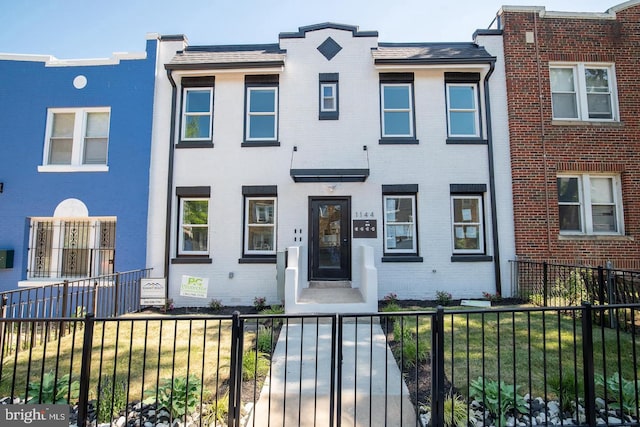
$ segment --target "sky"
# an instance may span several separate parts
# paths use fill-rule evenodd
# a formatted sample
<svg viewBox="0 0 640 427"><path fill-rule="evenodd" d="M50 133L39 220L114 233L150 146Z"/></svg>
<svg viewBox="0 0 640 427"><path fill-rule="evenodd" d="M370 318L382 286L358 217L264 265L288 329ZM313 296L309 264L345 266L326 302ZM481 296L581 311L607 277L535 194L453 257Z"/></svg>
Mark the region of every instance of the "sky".
<svg viewBox="0 0 640 427"><path fill-rule="evenodd" d="M61 59L107 58L114 52L144 52L146 33L157 33L162 35L185 34L190 45L277 43L279 32L296 32L299 27L328 22L353 25L364 31L379 31L379 42L471 42L474 30L488 28L502 5L544 6L547 11L604 12L624 0L276 0L8 0L0 0L0 53L37 54L51 55Z"/></svg>

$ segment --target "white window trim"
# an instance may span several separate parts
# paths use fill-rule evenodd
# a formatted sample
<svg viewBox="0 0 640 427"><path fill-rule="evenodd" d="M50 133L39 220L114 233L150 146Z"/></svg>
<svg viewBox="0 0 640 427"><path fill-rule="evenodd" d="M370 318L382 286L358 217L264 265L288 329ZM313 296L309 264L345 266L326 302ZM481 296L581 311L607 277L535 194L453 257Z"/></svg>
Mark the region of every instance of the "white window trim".
<svg viewBox="0 0 640 427"><path fill-rule="evenodd" d="M256 196L254 197L245 197L245 208L244 231L244 255L276 255L277 239L277 197L262 197ZM249 218L250 216L248 211L251 200L266 200L273 201L273 207L274 211L273 215L274 219L273 224L249 223ZM273 228L273 246L272 250L249 250L249 226L254 227L258 227Z"/></svg>
<svg viewBox="0 0 640 427"><path fill-rule="evenodd" d="M414 108L413 101L413 83L381 83L381 110L382 132L382 138L410 138L414 137L413 108ZM409 106L408 108L396 109L385 108L384 89L386 87L392 87L403 86L408 88ZM385 112L408 112L409 116L409 134L386 134Z"/></svg>
<svg viewBox="0 0 640 427"><path fill-rule="evenodd" d="M619 175L601 174L558 174L556 179L563 178L577 178L578 182L578 187L579 203L574 203L565 202L561 203L558 199L558 206L563 205L580 205L580 215L582 230L578 231L566 230L559 230L561 235L577 236L590 235L604 235L615 236L624 235L624 227L621 184ZM593 205L591 201L591 191L590 179L593 178L606 178L612 180L613 188L613 196L616 213L616 218L617 232L595 232L593 229L593 222L591 206Z"/></svg>
<svg viewBox="0 0 640 427"><path fill-rule="evenodd" d="M333 82L334 83L321 83L320 88L321 101L320 110L322 112L337 112L337 83ZM325 108L325 100L329 100L333 100L334 108ZM332 88L332 96L324 96L324 89L328 87Z"/></svg>
<svg viewBox="0 0 640 427"><path fill-rule="evenodd" d="M480 126L478 102L478 95L477 84L465 83L446 83L447 97L447 114L448 136L453 137L480 137ZM455 109L450 107L450 99L449 88L453 86L462 87L471 87L473 91L473 97L474 109ZM475 132L472 134L456 134L452 133L451 120L451 112L474 112L474 126Z"/></svg>
<svg viewBox="0 0 640 427"><path fill-rule="evenodd" d="M211 141L213 137L213 88L209 87L187 87L183 89L182 123L181 140L186 141ZM207 116L210 118L209 122L208 137L200 138L190 138L186 136L187 120L188 116ZM209 112L187 112L187 94L191 91L209 91Z"/></svg>
<svg viewBox="0 0 640 427"><path fill-rule="evenodd" d="M178 255L209 255L210 239L210 210L211 206L210 199L205 197L180 197L179 215L178 222L179 220L178 241ZM184 242L183 229L184 225L201 228L207 228L207 249L203 251L187 250L183 250ZM200 224L184 224L183 220L184 212L184 201L208 201L207 223L206 225Z"/></svg>
<svg viewBox="0 0 640 427"><path fill-rule="evenodd" d="M417 219L416 204L416 194L386 194L383 196L384 220L384 254L418 254L418 240L416 223ZM387 233L389 224L387 220L387 199L411 199L413 220L411 223L407 222L400 222L396 221L391 223L393 225L410 225L410 232L413 238L414 249L403 249L389 248L387 241L388 237Z"/></svg>
<svg viewBox="0 0 640 427"><path fill-rule="evenodd" d="M569 118L555 117L553 110L553 91L551 91L552 119L559 121L582 121L605 122L614 122L619 121L617 86L615 74L615 68L613 64L601 63L549 63L549 70L556 68L572 69L575 87L573 92L554 92L557 93L575 93L577 108L577 117L573 118ZM586 85L585 69L606 69L609 74L609 91L612 113L612 119L598 118L589 118L588 99Z"/></svg>
<svg viewBox="0 0 640 427"><path fill-rule="evenodd" d="M109 113L109 133L111 125L111 111L110 107L86 107L84 108L49 108L47 112L47 120L45 132L45 138L42 164L37 167L38 172L106 172L109 170L108 165L108 157L110 138L109 134L107 136L107 158L105 164L83 164L84 155L86 123L86 118L88 113ZM71 164L49 164L49 158L51 142L51 136L53 129L53 119L55 114L75 113L72 149Z"/></svg>
<svg viewBox="0 0 640 427"><path fill-rule="evenodd" d="M485 235L484 226L484 208L483 197L480 195L451 195L451 212L452 234L451 233L452 240L452 254L485 254L485 243L484 239ZM455 249L455 240L456 226L469 226L472 225L478 225L479 241L479 249ZM477 214L480 222L465 222L455 223L455 206L454 201L458 199L474 199L478 200L478 210Z"/></svg>
<svg viewBox="0 0 640 427"><path fill-rule="evenodd" d="M246 88L246 104L246 118L245 141L277 141L278 137L278 86L258 86L256 87L252 86ZM274 136L270 138L266 137L252 138L250 137L251 133L251 116L274 116ZM250 112L251 100L251 91L274 91L274 112Z"/></svg>

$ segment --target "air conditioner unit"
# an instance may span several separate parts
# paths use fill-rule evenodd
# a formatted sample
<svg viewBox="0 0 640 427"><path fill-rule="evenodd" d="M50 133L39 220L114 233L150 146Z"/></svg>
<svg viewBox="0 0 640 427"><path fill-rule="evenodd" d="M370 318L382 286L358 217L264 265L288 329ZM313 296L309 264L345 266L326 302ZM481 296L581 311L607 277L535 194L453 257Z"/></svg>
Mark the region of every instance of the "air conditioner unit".
<svg viewBox="0 0 640 427"><path fill-rule="evenodd" d="M0 249L0 269L9 269L13 268L14 252L14 250L6 249Z"/></svg>

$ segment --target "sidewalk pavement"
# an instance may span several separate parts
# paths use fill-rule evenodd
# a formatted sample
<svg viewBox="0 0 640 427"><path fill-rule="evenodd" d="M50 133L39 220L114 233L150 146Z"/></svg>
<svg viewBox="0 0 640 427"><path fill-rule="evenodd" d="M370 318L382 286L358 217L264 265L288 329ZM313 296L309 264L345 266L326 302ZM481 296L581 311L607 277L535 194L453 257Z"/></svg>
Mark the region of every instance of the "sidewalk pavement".
<svg viewBox="0 0 640 427"><path fill-rule="evenodd" d="M247 420L246 426L324 427L330 425L331 411L330 387L331 371L331 322L306 318L303 325L301 319L293 319L283 325L274 353L270 372L267 376L254 410ZM341 407L341 426L416 426L415 408L409 398L408 391L377 319L358 318L357 329L355 320L343 323L343 351ZM338 405L337 398L334 404L334 412Z"/></svg>

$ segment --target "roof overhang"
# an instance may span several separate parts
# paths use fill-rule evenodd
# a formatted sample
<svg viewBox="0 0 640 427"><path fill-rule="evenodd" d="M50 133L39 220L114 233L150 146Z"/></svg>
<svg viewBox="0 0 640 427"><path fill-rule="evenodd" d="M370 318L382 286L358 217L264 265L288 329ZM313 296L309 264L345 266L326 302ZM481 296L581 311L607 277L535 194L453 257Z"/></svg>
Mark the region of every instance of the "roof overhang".
<svg viewBox="0 0 640 427"><path fill-rule="evenodd" d="M290 174L294 182L363 182L369 177L369 169L291 169Z"/></svg>
<svg viewBox="0 0 640 427"><path fill-rule="evenodd" d="M164 69L171 70L182 70L186 71L199 70L219 70L236 71L240 69L264 69L275 68L280 70L284 67L285 63L282 59L275 61L245 62L210 63L167 64L166 64Z"/></svg>

